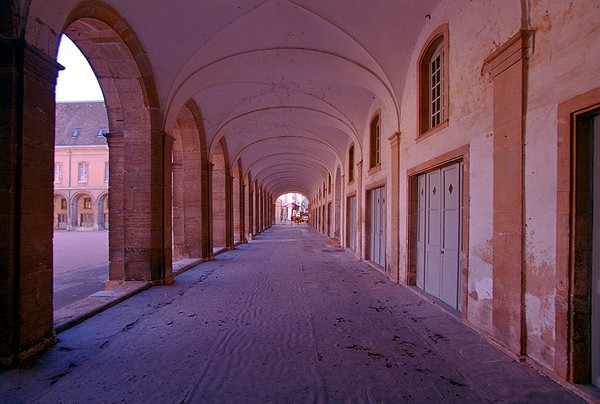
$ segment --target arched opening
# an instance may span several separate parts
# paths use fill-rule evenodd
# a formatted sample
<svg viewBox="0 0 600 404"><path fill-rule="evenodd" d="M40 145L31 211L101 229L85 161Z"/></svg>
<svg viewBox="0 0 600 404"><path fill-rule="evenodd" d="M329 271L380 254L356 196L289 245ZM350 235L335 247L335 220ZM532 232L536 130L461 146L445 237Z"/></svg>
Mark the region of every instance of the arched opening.
<svg viewBox="0 0 600 404"><path fill-rule="evenodd" d="M87 193L81 193L74 196L72 204L74 223L75 230L92 230L97 229L97 223L95 222L94 207L93 199L91 195Z"/></svg>
<svg viewBox="0 0 600 404"><path fill-rule="evenodd" d="M213 252L216 252L227 247L227 203L226 198L227 194L226 190L227 184L227 169L225 151L220 141L215 146L211 160L212 164L212 187L211 191L212 199L212 240Z"/></svg>
<svg viewBox="0 0 600 404"><path fill-rule="evenodd" d="M308 224L309 214L309 205L307 197L300 193L292 192L290 193L282 194L277 199L275 205L276 207L275 212L275 222L284 225Z"/></svg>
<svg viewBox="0 0 600 404"><path fill-rule="evenodd" d="M98 230L109 230L109 221L108 198L108 193L104 193L106 194L101 195L98 201Z"/></svg>
<svg viewBox="0 0 600 404"><path fill-rule="evenodd" d="M53 240L54 313L76 301L103 289L108 279L108 190L109 170L108 147L104 134L108 131L107 113L102 93L95 75L86 58L72 41L62 34L56 60L66 68L59 73L56 91L54 162L54 201L53 228L55 232ZM55 314L55 318L61 318L60 314Z"/></svg>
<svg viewBox="0 0 600 404"><path fill-rule="evenodd" d="M68 203L66 198L62 195L55 195L53 204L54 208L54 213L53 230L67 230L68 224L67 218L68 214Z"/></svg>
<svg viewBox="0 0 600 404"><path fill-rule="evenodd" d="M171 148L170 137L163 132L158 97L151 67L144 50L134 31L120 14L108 5L90 1L80 3L67 18L64 31L86 57L95 73L105 98L108 122L109 170L110 182L109 203L111 220L109 235L109 276L111 284L119 284L125 281L151 281L155 284L172 282L171 251L171 217L163 211L171 206L170 177L164 175L165 170L171 171Z"/></svg>
<svg viewBox="0 0 600 404"><path fill-rule="evenodd" d="M337 240L341 240L340 236L341 230L341 194L342 192L341 187L342 183L340 166L339 165L336 171L335 178L334 198L335 204L334 208L335 212L335 217L334 236Z"/></svg>

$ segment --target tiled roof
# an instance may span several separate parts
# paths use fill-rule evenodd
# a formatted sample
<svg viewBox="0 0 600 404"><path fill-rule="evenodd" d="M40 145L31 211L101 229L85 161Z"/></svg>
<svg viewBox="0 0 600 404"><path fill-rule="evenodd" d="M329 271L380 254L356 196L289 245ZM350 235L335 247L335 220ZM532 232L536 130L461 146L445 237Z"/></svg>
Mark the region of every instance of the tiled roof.
<svg viewBox="0 0 600 404"><path fill-rule="evenodd" d="M85 102L61 102L56 104L55 146L68 146L103 145L107 144L105 136L99 136L101 129L108 132L108 123L105 104L101 101L89 101Z"/></svg>

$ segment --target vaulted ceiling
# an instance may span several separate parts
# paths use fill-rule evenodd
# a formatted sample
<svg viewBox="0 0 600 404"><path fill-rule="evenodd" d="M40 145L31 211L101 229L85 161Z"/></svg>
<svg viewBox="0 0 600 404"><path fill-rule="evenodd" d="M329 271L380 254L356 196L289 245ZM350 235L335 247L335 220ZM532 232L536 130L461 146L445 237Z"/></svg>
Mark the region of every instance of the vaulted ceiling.
<svg viewBox="0 0 600 404"><path fill-rule="evenodd" d="M156 85L166 132L170 133L175 126L178 112L191 98L202 112L209 156L221 138L225 138L230 165L241 159L244 174L249 173L275 195L290 191L298 191L310 196L345 161L348 148L354 142L358 161L365 152L363 141L374 102L386 111L392 131L398 130L398 118L406 74L416 41L427 18L439 0L197 0L107 0L109 4L125 19L139 38L150 63ZM51 7L50 2L33 0L37 7ZM64 1L64 14L69 12L68 4L76 1Z"/></svg>

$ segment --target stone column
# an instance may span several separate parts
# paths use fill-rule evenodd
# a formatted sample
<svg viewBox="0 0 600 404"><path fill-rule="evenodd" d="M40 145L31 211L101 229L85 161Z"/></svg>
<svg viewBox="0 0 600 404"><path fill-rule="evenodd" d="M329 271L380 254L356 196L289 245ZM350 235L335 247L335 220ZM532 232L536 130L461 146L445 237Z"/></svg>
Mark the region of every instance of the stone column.
<svg viewBox="0 0 600 404"><path fill-rule="evenodd" d="M363 250L363 216L363 202L362 204L363 196L362 182L363 178L363 161L361 160L356 164L357 168L356 178L357 184L356 199L357 197L357 218L356 222L357 227L356 232L356 250L360 259L364 259L365 253Z"/></svg>
<svg viewBox="0 0 600 404"><path fill-rule="evenodd" d="M109 256L109 285L118 284L123 282L125 277L124 264L124 230L125 226L124 221L124 201L123 197L124 191L124 141L122 133L109 132L104 134L107 140L109 151L109 190L108 194L109 204L108 203L110 221L108 234Z"/></svg>
<svg viewBox="0 0 600 404"><path fill-rule="evenodd" d="M233 176L229 173L229 169L227 169L225 180L225 197L226 215L225 219L226 225L226 247L230 249L234 248L234 239L233 232L234 234L233 211Z"/></svg>
<svg viewBox="0 0 600 404"><path fill-rule="evenodd" d="M207 161L205 165L205 168L207 176L206 182L207 192L206 191L207 196L206 200L207 218L207 244L206 246L209 259L212 260L214 259L213 241L213 214L212 191L212 178L213 162Z"/></svg>
<svg viewBox="0 0 600 404"><path fill-rule="evenodd" d="M54 93L57 73L61 66L48 56L21 40L2 38L0 42L0 84L2 96L0 100L0 228L2 232L0 245L0 364L12 365L27 359L55 342L53 322L53 178L55 111Z"/></svg>
<svg viewBox="0 0 600 404"><path fill-rule="evenodd" d="M261 209L261 189L257 188L255 197L256 201L256 223L255 234L259 234L261 231L262 214Z"/></svg>
<svg viewBox="0 0 600 404"><path fill-rule="evenodd" d="M248 241L246 235L246 187L244 183L243 179L240 179L240 213L239 211L240 216L239 221L240 219L240 243L247 243Z"/></svg>
<svg viewBox="0 0 600 404"><path fill-rule="evenodd" d="M492 240L494 277L493 288L493 305L492 312L494 337L514 353L518 355L524 354L526 334L524 310L524 238L523 234L524 152L524 121L526 62L526 53L529 35L529 31L521 31L484 61L490 69L493 80L493 234Z"/></svg>
<svg viewBox="0 0 600 404"><path fill-rule="evenodd" d="M248 202L249 200L248 207L248 223L249 225L247 230L252 237L254 234L254 191L251 184L250 184L248 188Z"/></svg>
<svg viewBox="0 0 600 404"><path fill-rule="evenodd" d="M163 133L163 187L162 197L163 201L162 240L162 245L160 273L153 276L152 283L162 285L174 283L174 278L172 268L172 235L173 231L172 226L172 205L173 199L172 188L172 176L173 170L172 166L173 150L173 144L175 140L170 134Z"/></svg>
<svg viewBox="0 0 600 404"><path fill-rule="evenodd" d="M400 132L395 132L389 137L391 153L391 185L390 187L391 197L387 197L390 202L390 223L389 229L391 233L390 236L391 245L389 262L387 269L389 279L395 282L399 282L399 199L400 164L399 166L400 159L399 150Z"/></svg>

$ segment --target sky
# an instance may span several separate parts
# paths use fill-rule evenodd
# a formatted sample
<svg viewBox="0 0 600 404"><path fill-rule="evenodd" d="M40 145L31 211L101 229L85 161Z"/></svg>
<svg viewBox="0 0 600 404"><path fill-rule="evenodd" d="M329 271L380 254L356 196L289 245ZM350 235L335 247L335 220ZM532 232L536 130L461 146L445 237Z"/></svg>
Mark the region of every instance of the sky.
<svg viewBox="0 0 600 404"><path fill-rule="evenodd" d="M68 37L62 35L57 58L59 63L66 68L59 73L56 89L56 102L81 101L95 101L104 99L100 88L96 78L88 62L78 49Z"/></svg>

